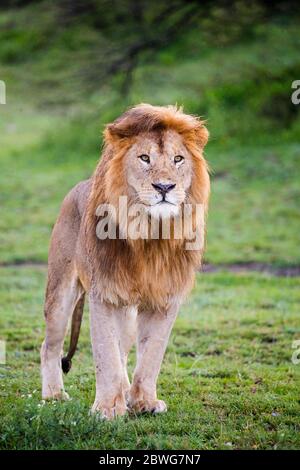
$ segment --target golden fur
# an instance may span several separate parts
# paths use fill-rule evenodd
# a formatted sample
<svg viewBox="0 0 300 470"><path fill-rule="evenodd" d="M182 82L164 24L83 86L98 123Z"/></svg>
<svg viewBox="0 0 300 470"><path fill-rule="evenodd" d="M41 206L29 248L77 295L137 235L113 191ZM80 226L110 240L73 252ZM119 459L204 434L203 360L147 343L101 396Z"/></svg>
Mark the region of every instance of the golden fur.
<svg viewBox="0 0 300 470"><path fill-rule="evenodd" d="M181 110L174 107L155 107L148 105L140 105L128 111L113 123L107 126L104 134L105 142L103 155L93 175L91 192L88 199L82 234L86 237L84 242L87 250L87 259L90 259L90 279L102 293L103 299L112 300L121 304L150 304L157 308L164 307L169 298L177 295L186 294L193 284L195 270L201 266L201 251L188 251L184 249L186 240L136 240L128 243L121 240L106 240L106 243L100 243L95 236L97 220L96 209L100 204L109 203L117 206L118 197L128 194L127 182L124 177L123 164L124 155L139 133L162 132L171 129L183 136L185 145L193 157L193 178L188 197L185 202L192 204L201 203L207 208L209 195L209 178L206 163L201 152L208 140L208 133L202 121L197 118L184 114ZM93 261L101 259L101 264Z"/></svg>
<svg viewBox="0 0 300 470"><path fill-rule="evenodd" d="M126 411L125 394L129 404L137 410L161 412L166 409L164 402L156 399L156 381L164 351L180 302L193 285L195 272L201 265L202 250L185 250L186 239L132 239L113 239L99 240L96 235L96 227L99 220L97 209L99 205L108 203L117 207L119 197L127 194L130 204L136 202L137 196L128 183L128 174L131 170L129 155L133 148L148 139L164 154L164 143L168 143L169 152L178 145L187 155L187 166L191 170L179 178L173 170L172 177L177 184L176 193L179 203L200 204L207 210L210 186L207 165L202 153L208 139L208 133L203 121L196 117L184 114L181 109L173 106L161 107L142 104L127 111L105 129L103 154L91 179L78 184L66 197L52 235L49 257L48 281L45 301L46 335L41 352L44 398L66 397L59 361L69 318L73 315L70 351L62 363L65 373L69 370L78 339L83 307L84 293L88 294L90 303L92 343L96 367L97 389L93 411L100 411L103 417L111 418ZM135 335L136 312L137 316L137 333L138 361L131 388L127 377L126 366L127 355ZM156 175L172 178L161 156L157 161ZM153 198L155 192L149 179L140 194ZM194 209L192 215L194 226L196 222ZM189 188L183 186L190 179Z"/></svg>

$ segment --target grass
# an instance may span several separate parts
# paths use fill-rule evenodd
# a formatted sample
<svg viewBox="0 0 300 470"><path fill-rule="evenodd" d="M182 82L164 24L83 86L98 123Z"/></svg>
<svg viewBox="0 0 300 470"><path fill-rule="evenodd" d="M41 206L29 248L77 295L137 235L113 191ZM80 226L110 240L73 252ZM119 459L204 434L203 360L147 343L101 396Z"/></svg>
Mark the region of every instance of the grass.
<svg viewBox="0 0 300 470"><path fill-rule="evenodd" d="M220 47L210 40L208 46L198 31L188 31L184 40L161 51L152 63L139 65L135 71L130 95L124 98L117 92L118 77L99 91L88 93L77 79L96 53L102 38L88 26L73 25L66 31L55 27L55 7L40 3L0 13L0 43L1 77L7 84L7 105L0 107L0 189L0 338L7 341L7 366L0 366L0 449L11 449L299 449L299 366L292 363L292 342L300 339L299 306L299 278L281 278L260 274L223 272L199 275L193 294L183 307L172 334L159 381L160 396L168 402L168 414L156 417L128 416L111 423L100 422L87 415L94 398L95 383L86 311L79 347L72 370L64 382L73 400L67 403L42 403L40 394L39 349L44 335L43 302L49 237L63 197L75 183L90 176L99 157L102 127L132 103L149 101L155 104L183 103L187 111L205 116L212 136L205 154L212 170L212 195L208 224L206 261L215 264L258 262L279 266L299 265L299 176L299 108L290 105L291 82L299 77L299 19L283 18L255 27L249 37ZM134 365L134 351L130 358L130 371Z"/></svg>
<svg viewBox="0 0 300 470"><path fill-rule="evenodd" d="M129 416L112 423L99 422L87 415L94 398L95 384L89 335L88 316L86 311L78 352L74 360L72 372L65 379L66 388L72 397L72 401L64 403L55 402L43 404L40 397L39 349L43 336L42 304L45 276L44 269L22 268L1 268L0 273L0 298L6 310L1 318L1 333L7 340L7 366L0 367L0 448L5 449L191 449L254 449L299 448L299 421L300 403L298 393L300 367L291 363L293 340L299 338L298 306L300 299L298 280L249 274L231 275L224 273L198 276L197 285L190 299L182 308L171 338L159 381L159 395L168 402L169 410L165 416ZM130 371L134 363L134 353L130 358Z"/></svg>

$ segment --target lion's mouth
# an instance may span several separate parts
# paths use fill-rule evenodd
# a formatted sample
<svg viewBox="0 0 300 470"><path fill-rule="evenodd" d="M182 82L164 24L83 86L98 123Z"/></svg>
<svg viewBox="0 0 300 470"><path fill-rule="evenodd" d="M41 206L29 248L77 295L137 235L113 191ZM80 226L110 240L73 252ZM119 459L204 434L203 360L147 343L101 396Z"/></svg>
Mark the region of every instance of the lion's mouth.
<svg viewBox="0 0 300 470"><path fill-rule="evenodd" d="M160 201L153 203L147 203L149 204L142 202L142 204L146 207L150 207L148 208L159 206L169 205L177 207L178 205L170 201L165 199L161 199Z"/></svg>
<svg viewBox="0 0 300 470"><path fill-rule="evenodd" d="M169 204L175 206L177 205L173 203L170 200L166 199L166 194L162 194L161 197L162 195L162 199L155 204L158 205Z"/></svg>
<svg viewBox="0 0 300 470"><path fill-rule="evenodd" d="M165 199L163 199L156 204L154 205L160 205L167 204L175 206L177 205Z"/></svg>

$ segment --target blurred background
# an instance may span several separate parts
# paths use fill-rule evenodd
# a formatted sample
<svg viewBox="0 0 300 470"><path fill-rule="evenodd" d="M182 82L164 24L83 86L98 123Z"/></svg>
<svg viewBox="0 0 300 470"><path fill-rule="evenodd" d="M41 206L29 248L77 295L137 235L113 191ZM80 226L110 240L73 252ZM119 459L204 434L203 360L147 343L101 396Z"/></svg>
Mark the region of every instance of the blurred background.
<svg viewBox="0 0 300 470"><path fill-rule="evenodd" d="M0 448L9 449L112 449L255 449L300 448L299 364L291 359L299 356L300 327L299 323L300 229L299 207L300 191L300 104L292 104L292 83L300 78L300 22L299 1L248 1L60 0L0 0L0 79L6 84L6 103L0 105L0 341L6 341L7 363L0 366ZM211 169L212 193L207 230L206 273L200 274L189 301L183 305L170 340L159 381L159 395L168 402L169 410L167 416L130 418L112 424L92 421L87 415L94 396L95 385L87 313L84 317L79 344L71 374L66 377L66 387L74 400L68 403L44 405L40 397L39 349L44 336L43 309L47 255L50 235L63 198L72 186L91 175L100 156L104 126L131 105L142 102L183 105L186 112L206 118L211 137L205 153ZM133 354L128 363L131 372L135 362Z"/></svg>
<svg viewBox="0 0 300 470"><path fill-rule="evenodd" d="M299 1L232 1L191 1L173 0L168 2L123 0L2 0L0 8L0 79L6 83L6 104L0 107L1 210L0 233L2 263L46 260L49 236L63 195L78 181L90 175L100 154L103 126L131 105L141 102L183 105L186 112L198 114L206 119L211 136L206 155L212 170L212 205L209 219L207 263L274 263L278 265L295 264L300 261L298 215L299 187L298 183L300 119L299 107L291 102L292 82L300 78Z"/></svg>

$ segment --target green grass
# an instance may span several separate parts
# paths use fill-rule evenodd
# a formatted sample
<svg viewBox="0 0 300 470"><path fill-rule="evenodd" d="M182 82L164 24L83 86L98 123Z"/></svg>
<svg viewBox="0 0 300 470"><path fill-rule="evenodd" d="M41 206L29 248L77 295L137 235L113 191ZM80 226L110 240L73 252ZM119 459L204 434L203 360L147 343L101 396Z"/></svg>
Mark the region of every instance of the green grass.
<svg viewBox="0 0 300 470"><path fill-rule="evenodd" d="M300 366L291 363L293 340L299 338L299 281L294 279L280 279L259 275L220 273L216 275L199 275L196 287L190 299L182 308L171 337L159 381L159 395L168 402L169 412L161 416L129 416L112 423L99 422L87 415L94 398L95 387L87 312L84 321L78 350L70 373L64 381L73 400L66 403L42 403L40 395L39 350L44 330L42 307L45 273L43 269L24 268L4 268L0 270L0 297L5 313L1 318L1 336L7 339L7 366L0 367L0 448L5 449L136 449L229 449L288 449L300 448L298 415L300 410L299 392ZM134 353L130 358L130 372L134 363Z"/></svg>
<svg viewBox="0 0 300 470"><path fill-rule="evenodd" d="M103 127L131 104L144 101L156 104L183 103L186 110L204 116L212 136L205 154L212 170L212 194L208 221L206 261L217 264L257 262L280 266L300 264L299 198L300 144L299 106L290 105L291 82L299 77L299 18L283 16L253 27L250 34L219 44L213 33L207 40L203 31L190 29L181 39L158 53L149 64L141 62L134 72L129 96L119 95L120 75L108 82L88 84L80 79L107 42L89 23L57 27L57 3L42 2L0 12L0 42L1 80L6 80L7 104L0 107L0 207L0 339L7 340L8 364L0 367L0 449L55 449L59 448L154 449L299 449L299 365L292 365L292 341L300 339L299 304L299 278L289 279L248 273L234 274L223 272L198 276L197 286L189 300L182 308L171 338L159 380L160 396L168 402L169 412L161 417L129 416L111 423L99 422L87 415L94 398L95 383L86 311L79 347L71 373L66 378L66 387L72 397L71 402L42 404L40 395L39 350L44 335L43 304L46 271L44 267L13 267L15 263L46 262L49 239L63 197L75 183L90 176L99 157ZM133 353L130 358L130 371L134 365Z"/></svg>

